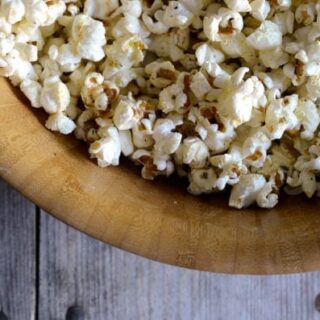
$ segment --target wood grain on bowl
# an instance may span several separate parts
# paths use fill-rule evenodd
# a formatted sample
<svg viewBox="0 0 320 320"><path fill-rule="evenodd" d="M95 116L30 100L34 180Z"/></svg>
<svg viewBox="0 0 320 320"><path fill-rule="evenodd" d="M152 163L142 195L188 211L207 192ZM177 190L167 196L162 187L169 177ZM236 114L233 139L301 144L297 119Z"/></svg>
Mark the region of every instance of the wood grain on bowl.
<svg viewBox="0 0 320 320"><path fill-rule="evenodd" d="M0 175L34 202L59 219L92 236L113 245L155 260L195 269L229 273L264 274L303 272L320 269L320 214L319 209L320 199L308 200L304 197L283 197L277 209L265 210L253 208L239 211L227 207L226 199L220 195L214 195L203 197L195 197L188 194L180 183L174 180L150 182L142 179L130 164L102 169L89 159L83 146L72 137L66 137L51 132L44 128L44 119L41 111L31 110L16 89L12 88L5 79L0 79L1 96L0 105L1 132L0 137Z"/></svg>

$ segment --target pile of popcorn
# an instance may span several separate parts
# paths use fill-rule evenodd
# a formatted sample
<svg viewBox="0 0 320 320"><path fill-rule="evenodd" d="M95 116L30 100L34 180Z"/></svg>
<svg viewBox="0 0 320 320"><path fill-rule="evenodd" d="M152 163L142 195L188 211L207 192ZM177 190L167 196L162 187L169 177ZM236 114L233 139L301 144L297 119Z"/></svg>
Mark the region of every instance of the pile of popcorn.
<svg viewBox="0 0 320 320"><path fill-rule="evenodd" d="M276 206L281 188L289 194L305 193L309 197L320 193L320 0L178 0L0 0L0 75L8 77L15 86L19 86L34 108L42 108L49 114L45 127L63 134L73 134L88 144L91 157L96 159L99 166L119 165L120 155L128 157L142 167L142 177L151 180L160 175L169 176L175 172L189 180L188 190L195 195L231 189L230 206L240 208L256 203L259 207L270 208Z"/></svg>

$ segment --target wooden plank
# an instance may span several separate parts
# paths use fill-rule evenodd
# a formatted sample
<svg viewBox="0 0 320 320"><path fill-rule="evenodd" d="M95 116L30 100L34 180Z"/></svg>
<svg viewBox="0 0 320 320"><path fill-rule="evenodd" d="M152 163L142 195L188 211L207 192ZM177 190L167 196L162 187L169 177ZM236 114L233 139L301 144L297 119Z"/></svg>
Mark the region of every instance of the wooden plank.
<svg viewBox="0 0 320 320"><path fill-rule="evenodd" d="M35 319L35 296L36 292L35 281L35 263L36 245L35 238L36 230L35 226L36 222L35 206L28 201L21 195L10 187L0 179L0 310L11 320L31 320Z"/></svg>
<svg viewBox="0 0 320 320"><path fill-rule="evenodd" d="M285 276L234 276L193 271L170 266L151 261L105 245L65 225L42 212L41 217L40 277L40 288L39 319L64 319L69 307L77 305L85 310L87 319L103 320L107 319L116 320L164 320L168 319L199 320L207 319L222 320L228 319L247 320L253 319L274 320L311 320L320 318L320 314L314 306L314 299L320 291L320 273L309 273Z"/></svg>

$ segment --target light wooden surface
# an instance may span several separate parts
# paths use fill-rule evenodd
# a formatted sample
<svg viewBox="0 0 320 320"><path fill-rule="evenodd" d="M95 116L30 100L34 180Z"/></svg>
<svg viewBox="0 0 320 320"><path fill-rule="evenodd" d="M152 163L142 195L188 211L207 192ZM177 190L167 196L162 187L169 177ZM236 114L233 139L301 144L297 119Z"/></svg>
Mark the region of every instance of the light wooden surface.
<svg viewBox="0 0 320 320"><path fill-rule="evenodd" d="M141 179L132 166L125 166L101 169L88 159L88 155L72 137L63 137L46 130L43 125L44 119L39 112L35 114L26 106L26 102L8 84L4 79L0 79L1 100L0 105L1 130L0 135L0 175L34 202L63 221L105 242L149 258L195 269L230 273L273 274L320 270L320 216L319 212L320 198L313 201L298 197L284 198L276 209L267 211L252 209L238 211L228 208L224 197L211 195L207 197L194 197L188 194L181 185L173 181L158 182L152 183Z"/></svg>
<svg viewBox="0 0 320 320"><path fill-rule="evenodd" d="M10 188L4 182L0 182L0 219L1 223L0 244L0 312L4 312L10 320L65 320L68 307L76 305L82 307L86 314L85 320L226 320L230 319L245 320L320 320L320 314L314 306L315 297L320 293L320 273L308 273L280 276L242 276L218 274L188 270L159 263L117 249L89 237L58 221L44 212L36 219L35 207ZM36 247L36 222L39 228L38 245ZM37 261L37 271L35 275L35 265Z"/></svg>

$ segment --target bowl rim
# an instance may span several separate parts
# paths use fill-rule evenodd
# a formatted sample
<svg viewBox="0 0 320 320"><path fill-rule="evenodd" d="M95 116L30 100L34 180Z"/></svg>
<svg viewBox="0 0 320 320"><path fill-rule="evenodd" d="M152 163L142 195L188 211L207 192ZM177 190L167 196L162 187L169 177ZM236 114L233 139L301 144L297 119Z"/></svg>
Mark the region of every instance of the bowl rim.
<svg viewBox="0 0 320 320"><path fill-rule="evenodd" d="M159 183L150 189L151 183L140 178L134 171L124 167L103 169L99 168L84 156L79 143L76 139L52 133L43 127L43 114L25 106L26 100L4 79L0 79L0 87L4 95L0 103L0 118L2 122L2 133L0 137L0 176L16 189L37 205L61 221L96 239L132 253L154 260L181 267L199 270L232 274L248 274L257 275L297 273L320 270L320 215L315 207L319 207L319 200L307 201L303 198L287 198L278 208L268 211L264 211L254 208L241 211L228 208L218 195L214 200L193 197L174 185Z"/></svg>

